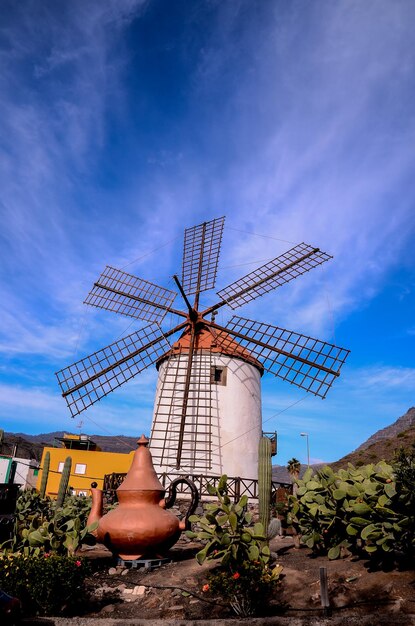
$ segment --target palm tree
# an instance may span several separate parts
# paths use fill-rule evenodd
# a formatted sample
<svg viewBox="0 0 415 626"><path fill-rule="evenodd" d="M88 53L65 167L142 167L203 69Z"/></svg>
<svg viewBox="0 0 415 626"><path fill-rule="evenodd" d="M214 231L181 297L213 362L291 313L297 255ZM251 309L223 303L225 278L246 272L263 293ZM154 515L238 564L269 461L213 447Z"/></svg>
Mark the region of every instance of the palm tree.
<svg viewBox="0 0 415 626"><path fill-rule="evenodd" d="M301 468L301 464L299 460L293 457L293 458L288 461L287 465L287 469L292 478L293 486L293 492L295 496L297 489L296 481L299 477Z"/></svg>

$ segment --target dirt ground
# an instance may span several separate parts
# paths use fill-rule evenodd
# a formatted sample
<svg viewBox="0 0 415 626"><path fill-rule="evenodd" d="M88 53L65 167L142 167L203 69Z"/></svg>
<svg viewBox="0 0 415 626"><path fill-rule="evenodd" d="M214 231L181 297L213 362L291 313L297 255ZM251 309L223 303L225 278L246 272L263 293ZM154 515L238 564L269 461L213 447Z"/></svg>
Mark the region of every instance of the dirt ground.
<svg viewBox="0 0 415 626"><path fill-rule="evenodd" d="M92 559L95 572L87 581L91 601L84 605L84 617L127 619L185 619L189 620L231 618L233 614L229 607L217 601L202 591L207 570L215 564L198 565L194 557L200 546L183 538L170 552L171 562L152 571L127 568L115 565L109 552L102 546L84 549L82 555ZM330 606L333 617L340 615L352 617L374 615L380 611L383 616L390 614L390 625L395 624L394 615L415 614L415 571L370 571L367 563L350 556L333 562L321 557L313 557L307 548L295 548L292 537L278 537L271 542L271 551L276 554L276 562L284 567L281 586L267 609L266 614L299 617L323 615L320 599L319 567L327 567Z"/></svg>

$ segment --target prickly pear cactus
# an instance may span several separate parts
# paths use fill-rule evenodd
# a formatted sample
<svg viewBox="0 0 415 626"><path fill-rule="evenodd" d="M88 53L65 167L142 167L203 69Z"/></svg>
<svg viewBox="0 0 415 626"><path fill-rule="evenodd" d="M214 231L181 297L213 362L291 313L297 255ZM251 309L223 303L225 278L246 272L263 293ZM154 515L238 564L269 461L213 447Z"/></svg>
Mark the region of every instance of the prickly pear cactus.
<svg viewBox="0 0 415 626"><path fill-rule="evenodd" d="M395 483L393 467L385 462L356 468L350 464L346 470L342 469L335 473L328 465L314 474L311 469L307 470L302 480L298 480L298 489L296 497L290 495L289 502L288 523L292 523L302 535L302 542L317 553L327 553L330 559L337 559L341 554L343 547L355 553L365 552L376 558L383 558L389 553L394 551L399 543L399 538L408 523L408 515L401 509Z"/></svg>

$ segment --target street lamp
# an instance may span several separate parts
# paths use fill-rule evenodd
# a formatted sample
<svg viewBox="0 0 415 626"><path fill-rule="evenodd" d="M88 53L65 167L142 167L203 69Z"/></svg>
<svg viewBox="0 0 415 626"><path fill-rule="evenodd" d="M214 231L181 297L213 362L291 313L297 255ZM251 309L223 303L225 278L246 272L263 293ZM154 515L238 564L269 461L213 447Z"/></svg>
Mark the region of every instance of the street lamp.
<svg viewBox="0 0 415 626"><path fill-rule="evenodd" d="M306 437L307 449L307 461L308 469L310 466L310 462L309 443L309 434L304 432L300 433L300 436L305 437Z"/></svg>

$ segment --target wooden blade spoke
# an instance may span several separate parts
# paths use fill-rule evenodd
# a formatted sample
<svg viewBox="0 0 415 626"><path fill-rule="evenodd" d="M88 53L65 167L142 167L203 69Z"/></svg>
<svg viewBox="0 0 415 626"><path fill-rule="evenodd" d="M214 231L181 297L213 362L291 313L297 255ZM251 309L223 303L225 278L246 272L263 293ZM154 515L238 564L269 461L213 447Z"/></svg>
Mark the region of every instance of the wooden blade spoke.
<svg viewBox="0 0 415 626"><path fill-rule="evenodd" d="M183 288L188 295L193 294L197 294L201 292L214 287L216 278L222 236L225 217L221 217L185 230L182 272L182 282Z"/></svg>
<svg viewBox="0 0 415 626"><path fill-rule="evenodd" d="M339 376L341 368L349 355L350 351L326 342L285 329L235 316L233 316L226 330L239 339L239 343L261 362L266 370L278 377L314 394L324 398L335 379Z"/></svg>
<svg viewBox="0 0 415 626"><path fill-rule="evenodd" d="M305 243L301 243L291 249L284 254L269 262L231 284L217 293L223 302L214 309L225 303L235 309L278 287L291 281L333 257Z"/></svg>
<svg viewBox="0 0 415 626"><path fill-rule="evenodd" d="M73 364L56 373L59 384L72 416L75 416L129 380L152 364L164 353L170 349L170 345L156 324L152 324L141 329Z"/></svg>
<svg viewBox="0 0 415 626"><path fill-rule="evenodd" d="M150 322L161 322L165 316L167 312L171 311L182 316L187 316L183 312L172 310L171 306L176 296L174 292L114 268L107 266L96 283L84 302L86 304Z"/></svg>

